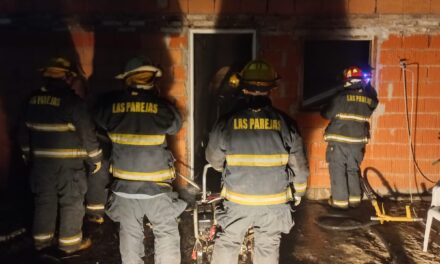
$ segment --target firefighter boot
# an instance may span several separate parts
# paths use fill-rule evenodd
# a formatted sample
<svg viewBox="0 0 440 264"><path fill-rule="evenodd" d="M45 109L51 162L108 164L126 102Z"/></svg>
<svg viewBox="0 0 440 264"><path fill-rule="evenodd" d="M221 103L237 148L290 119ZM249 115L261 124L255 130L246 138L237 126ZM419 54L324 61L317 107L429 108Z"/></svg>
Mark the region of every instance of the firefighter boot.
<svg viewBox="0 0 440 264"><path fill-rule="evenodd" d="M87 249L91 247L92 245L92 240L90 238L87 238L83 239L78 247L73 248L69 248L61 249L64 253L69 254L70 254Z"/></svg>
<svg viewBox="0 0 440 264"><path fill-rule="evenodd" d="M88 221L94 223L99 224L103 224L104 222L104 217L97 215L88 215L87 218Z"/></svg>
<svg viewBox="0 0 440 264"><path fill-rule="evenodd" d="M328 200L328 204L333 208L344 210L348 209L349 205L348 207L348 202L344 201L334 201L332 197L331 196Z"/></svg>

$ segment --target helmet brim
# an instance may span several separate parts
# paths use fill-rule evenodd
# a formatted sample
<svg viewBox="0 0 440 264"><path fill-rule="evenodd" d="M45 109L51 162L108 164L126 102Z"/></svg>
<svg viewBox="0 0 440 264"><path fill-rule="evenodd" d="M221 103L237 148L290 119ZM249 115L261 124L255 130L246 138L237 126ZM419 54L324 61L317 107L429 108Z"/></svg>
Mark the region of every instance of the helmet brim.
<svg viewBox="0 0 440 264"><path fill-rule="evenodd" d="M154 76L159 77L163 76L162 75L162 71L158 68L153 66L148 65L144 65L144 66L139 67L129 71L119 74L114 78L119 79L125 79L126 77L138 72L143 72L147 71L150 72L154 72L157 74Z"/></svg>

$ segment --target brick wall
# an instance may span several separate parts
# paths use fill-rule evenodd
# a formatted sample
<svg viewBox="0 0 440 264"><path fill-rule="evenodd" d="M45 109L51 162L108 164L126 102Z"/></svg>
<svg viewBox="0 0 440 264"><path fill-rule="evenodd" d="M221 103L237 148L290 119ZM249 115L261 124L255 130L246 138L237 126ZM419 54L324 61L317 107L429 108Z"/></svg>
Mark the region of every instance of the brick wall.
<svg viewBox="0 0 440 264"><path fill-rule="evenodd" d="M188 78L189 61L188 34L190 28L253 28L257 30L258 56L267 60L275 66L282 77L279 88L273 94L274 104L295 118L300 126L307 147L311 168L310 186L315 189L325 189L329 187L328 169L325 160L325 142L321 139L326 123L316 112L304 112L300 110L302 71L302 42L308 38L335 38L372 39L374 44L372 54L373 65L376 69L375 84L380 100L380 104L372 119L372 139L367 148L363 168L373 167L381 174L393 191L407 192L432 186L431 182L420 175L412 176L414 169L410 160L403 91L403 77L398 60L405 58L409 64L407 70L408 105L414 102L412 131L416 157L420 170L432 181L440 180L440 166L432 166L431 162L440 157L440 152L438 135L440 122L440 0L203 0L168 0L116 2L110 5L108 1L19 1L7 0L0 3L0 32L2 36L1 55L7 63L0 66L0 85L8 88L0 93L3 98L9 98L3 111L9 118L10 129L0 129L2 143L13 137L11 132L18 109L12 102L18 101L39 81L35 70L51 52L56 51L72 54L79 53L85 71L90 73L90 85L94 94L118 87L112 77L121 71L126 59L139 53L149 56L164 68L166 79L162 81L163 93L175 101L185 117L184 127L172 141L172 146L177 158L187 164L189 160L188 115L190 90ZM369 179L375 188L387 192L380 177L370 172ZM177 164L178 170L187 175L186 165ZM7 171L7 162L2 160L0 170ZM24 78L12 78L18 74ZM29 39L33 39L35 44L31 45Z"/></svg>

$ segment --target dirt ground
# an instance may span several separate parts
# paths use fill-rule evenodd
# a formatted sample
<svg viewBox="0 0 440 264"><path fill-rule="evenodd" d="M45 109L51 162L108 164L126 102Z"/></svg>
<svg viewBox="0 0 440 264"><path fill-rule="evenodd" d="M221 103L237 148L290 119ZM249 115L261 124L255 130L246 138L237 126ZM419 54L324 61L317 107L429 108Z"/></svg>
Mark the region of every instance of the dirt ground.
<svg viewBox="0 0 440 264"><path fill-rule="evenodd" d="M311 264L316 263L409 263L440 263L440 244L439 225L436 220L431 236L428 253L422 252L422 246L424 231L424 223L393 223L375 224L368 219L375 213L369 201L364 201L360 208L344 211L339 211L328 208L324 201L304 201L294 214L295 220L295 225L289 234L283 235L280 250L280 263L284 264L297 263ZM91 249L80 253L68 256L62 254L55 249L50 249L41 254L37 254L32 248L32 240L24 219L15 212L6 212L7 206L2 206L0 220L0 229L3 234L22 226L26 227L26 232L7 241L0 241L0 263L40 263L99 264L104 263L109 264L120 263L120 256L118 246L118 224L106 219L106 223L99 225L85 222L84 226L85 234L93 238L93 245ZM192 216L192 212L184 212L181 219L182 255L182 263L187 264L191 263L191 253L194 242ZM385 207L390 215L405 215L404 206L407 202L395 202L387 201ZM147 229L145 242L146 248L146 263L153 263L153 239L151 230ZM412 204L418 216L426 220L426 212L430 202L417 201ZM349 228L354 225L365 226L352 230L347 231L331 229ZM334 217L343 214L350 218ZM10 217L16 217L12 222Z"/></svg>

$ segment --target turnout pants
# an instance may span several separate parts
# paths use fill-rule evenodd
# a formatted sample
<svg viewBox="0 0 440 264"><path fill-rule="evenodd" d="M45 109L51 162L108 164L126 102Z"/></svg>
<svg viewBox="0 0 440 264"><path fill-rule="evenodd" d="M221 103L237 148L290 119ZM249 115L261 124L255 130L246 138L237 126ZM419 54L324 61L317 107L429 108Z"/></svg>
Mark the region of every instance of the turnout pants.
<svg viewBox="0 0 440 264"><path fill-rule="evenodd" d="M180 238L177 218L183 211L186 207L186 203L183 200L177 199L177 193L167 193L148 199L130 199L119 196L115 194L111 195L106 213L114 222L120 222L120 228L119 232L120 238L120 252L123 264L137 264L144 263L143 257L145 256L144 249L144 228L143 219L146 215L152 226L153 231L155 238L154 245L155 249L154 264L171 264L180 263L181 259L180 246Z"/></svg>
<svg viewBox="0 0 440 264"><path fill-rule="evenodd" d="M363 159L365 150L365 144L351 144L335 142L329 142L327 147L326 158L329 165L329 170L331 182L331 193L334 206L345 208L350 204L356 204L361 201L360 172L360 165Z"/></svg>
<svg viewBox="0 0 440 264"><path fill-rule="evenodd" d="M281 233L289 233L294 224L289 205L285 204L280 205L260 206L249 206L236 204L228 201L224 201L224 211L217 211L217 217L218 223L222 228L223 231L215 241L211 264L230 264L237 263L240 249L246 233L250 227L254 228L254 251L253 264L279 264L279 250Z"/></svg>
<svg viewBox="0 0 440 264"><path fill-rule="evenodd" d="M99 217L103 217L105 212L105 206L107 199L108 193L107 189L107 185L110 183L109 162L103 159L101 169L95 174L91 174L94 167L93 163L89 164L88 190L86 196L86 214Z"/></svg>
<svg viewBox="0 0 440 264"><path fill-rule="evenodd" d="M86 174L83 161L79 160L54 161L53 159L43 159L35 161L31 171L31 189L34 195L35 208L33 226L33 234L35 246L38 250L51 245L55 234L57 219L57 212L59 212L59 225L58 244L60 249L65 250L75 249L80 246L82 239L82 224L85 210L83 205L85 193L87 189Z"/></svg>

